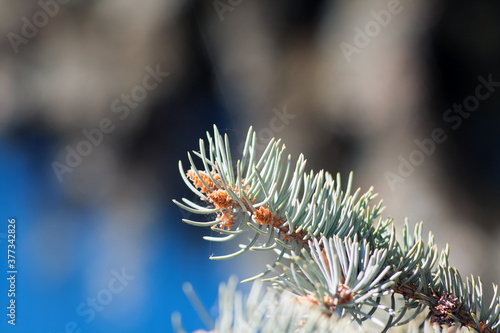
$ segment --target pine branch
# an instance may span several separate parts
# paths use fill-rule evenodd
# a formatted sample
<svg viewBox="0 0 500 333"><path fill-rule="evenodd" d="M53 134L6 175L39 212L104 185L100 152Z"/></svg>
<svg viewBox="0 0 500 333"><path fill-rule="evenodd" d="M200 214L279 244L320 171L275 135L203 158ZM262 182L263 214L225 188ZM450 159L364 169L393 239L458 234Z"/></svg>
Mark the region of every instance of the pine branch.
<svg viewBox="0 0 500 333"><path fill-rule="evenodd" d="M265 289L260 281L255 282L248 296L244 298L242 294L236 290L237 281L233 276L227 284L221 284L219 291L219 318L214 329L209 332L203 331L196 331L195 333L231 332L260 333L274 333L278 332L287 333L339 332L346 333L357 333L375 330L375 325L367 323L362 326L345 318L341 318L336 314L325 316L324 312L311 301L304 299L296 298L288 292L279 292L274 289ZM401 333L415 333L419 332L428 333L467 333L471 331L464 327L459 328L444 326L432 325L428 319L421 325L421 329L413 323L404 328L397 331ZM173 316L174 327L177 332L185 332L182 327L180 315L176 312Z"/></svg>
<svg viewBox="0 0 500 333"><path fill-rule="evenodd" d="M379 218L383 209L382 202L371 206L371 202L376 196L371 188L361 196L359 188L351 195L352 173L349 177L346 189L342 190L339 174L335 179L327 171L305 173L306 160L301 154L292 168L291 155L285 156L285 146L273 139L258 159L256 149L256 134L250 127L241 159L233 164L227 135L223 138L214 126L214 138L207 132L208 146L200 139L200 150L192 152L200 161L198 168L189 152L190 168L186 173L180 161L179 168L186 185L205 203L201 205L186 199L175 203L191 213L215 216L214 220L207 222L183 220L191 225L210 227L224 236L204 238L210 241L227 241L242 235L252 235L248 243L240 245L240 250L214 259L225 259L237 257L247 251L275 251L278 255L274 263L263 272L245 281L259 279L271 272L277 275L272 280L275 289L317 308L328 317L337 315L342 318L347 316L360 324L367 319L378 321L374 315L382 310L387 318L383 331L406 323L428 308L429 321L440 326L463 325L480 332L497 332L500 325L500 300L497 294L498 288L494 285L494 296L489 306L484 302L481 281L473 277L463 282L459 272L448 263L449 252L448 247L439 255L431 232L425 244L422 235L422 223L417 224L412 236L408 222L404 225L402 243L396 241L396 234L392 220ZM397 308L395 295L399 295L405 304ZM390 305L383 305L382 298L390 298ZM287 258L293 259L289 266L284 265Z"/></svg>

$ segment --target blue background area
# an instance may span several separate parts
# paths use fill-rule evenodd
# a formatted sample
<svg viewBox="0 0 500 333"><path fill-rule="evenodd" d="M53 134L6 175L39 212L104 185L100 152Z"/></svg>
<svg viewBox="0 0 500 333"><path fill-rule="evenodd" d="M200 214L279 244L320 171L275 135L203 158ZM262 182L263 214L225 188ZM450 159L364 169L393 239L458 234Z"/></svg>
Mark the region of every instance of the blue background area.
<svg viewBox="0 0 500 333"><path fill-rule="evenodd" d="M147 248L147 257L113 263L112 259L108 260L98 269L93 263L102 259L116 244L104 242L104 247L96 246L105 218L102 212L105 208L99 206L75 204L65 197L54 175L45 167L50 166L51 141L28 136L18 140L5 140L0 143L0 175L9 175L0 177L0 249L3 254L0 263L2 278L0 284L2 308L1 332L78 332L78 328L83 332L167 332L171 330L170 315L176 310L182 314L185 328L189 331L205 327L182 291L182 284L187 281L191 282L195 290L212 315L216 315L215 306L219 283L227 280L234 268L234 262L215 262L208 259L211 247L209 243L201 240L200 232L182 223L183 214L171 202L171 197L158 198L165 203L151 227L138 236L142 239L140 246ZM14 330L5 320L7 301L6 292L9 286L6 278L7 226L9 217L16 220L16 307L16 324ZM113 270L121 272L122 266L133 279L103 307L102 312L95 312L95 317L78 314L77 307L89 297L96 297L102 289L108 289L108 283L113 277ZM102 276L101 288L87 288L88 276ZM192 246L190 232L195 233L197 241ZM136 261L144 263L140 268L133 266ZM116 282L113 287L121 285Z"/></svg>

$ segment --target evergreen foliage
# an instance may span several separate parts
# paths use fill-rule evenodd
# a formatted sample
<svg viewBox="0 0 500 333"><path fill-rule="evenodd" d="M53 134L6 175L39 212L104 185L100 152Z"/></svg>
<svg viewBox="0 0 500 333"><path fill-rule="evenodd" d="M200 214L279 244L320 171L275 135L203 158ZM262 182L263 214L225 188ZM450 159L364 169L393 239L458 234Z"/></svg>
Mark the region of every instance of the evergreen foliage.
<svg viewBox="0 0 500 333"><path fill-rule="evenodd" d="M207 143L200 139L200 150L187 153L191 168L186 172L181 161L178 168L186 184L203 202L203 206L184 198L181 202L173 201L188 212L214 217L212 221L182 220L192 225L211 228L222 236L204 238L210 241L223 242L238 238L243 242L235 253L210 257L215 260L234 258L248 251L275 251L277 259L262 272L244 281L261 280L255 283L246 301L235 289L234 281L220 287L220 315L213 330L220 332L356 332L364 329L384 332L393 327L405 325L404 329L410 332L424 331L431 332L448 331L448 327L465 331L498 332L500 325L500 302L497 285L493 285L494 295L490 302L485 302L480 278L472 276L463 280L456 268L450 266L448 246L440 255L430 232L425 242L422 232L422 223L417 224L412 232L407 220L399 242L392 219L381 219L382 202L371 204L376 195L371 187L364 195L359 189L352 193L352 173L344 190L341 185L340 174L334 177L326 171L306 172L306 160L301 154L294 164L280 140L272 140L261 155L257 156L256 134L251 127L248 132L241 159L233 163L227 134L223 139L214 125L214 135L207 133ZM266 280L272 287L265 290L261 285ZM199 158L198 167L192 156Z"/></svg>

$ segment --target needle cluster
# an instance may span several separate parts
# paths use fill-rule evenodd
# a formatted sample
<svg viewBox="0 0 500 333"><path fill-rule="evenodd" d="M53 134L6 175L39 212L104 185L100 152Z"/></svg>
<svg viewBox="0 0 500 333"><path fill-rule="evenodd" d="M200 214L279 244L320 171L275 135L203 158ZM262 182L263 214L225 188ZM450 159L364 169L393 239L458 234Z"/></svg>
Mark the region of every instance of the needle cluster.
<svg viewBox="0 0 500 333"><path fill-rule="evenodd" d="M474 330L478 332L498 332L500 325L500 300L497 286L493 285L494 296L488 304L483 298L482 283L478 277L471 276L463 280L457 269L449 265L449 247L439 253L432 234L425 241L422 232L422 223L417 224L412 232L406 220L399 242L392 219L381 219L382 202L371 204L376 195L371 187L364 195L359 189L352 192L352 173L344 190L339 174L334 178L328 171L306 172L306 160L301 154L294 164L281 141L272 139L263 153L257 156L256 133L249 129L241 158L233 163L227 134L224 139L214 125L214 136L207 132L207 143L200 138L199 150L187 154L190 165L188 170L179 162L180 173L186 184L201 200L201 205L185 198L174 203L191 213L215 218L210 221L183 220L192 225L211 228L221 236L204 238L210 241L223 242L238 238L242 241L237 252L210 257L215 260L234 258L248 251L275 251L277 259L260 273L244 281L260 280L269 282L272 287L266 293L258 286L245 303L231 287L223 287L221 293L221 315L215 326L216 332L314 332L347 331L376 324L381 332L424 318L420 328L426 332L446 330L450 327Z"/></svg>

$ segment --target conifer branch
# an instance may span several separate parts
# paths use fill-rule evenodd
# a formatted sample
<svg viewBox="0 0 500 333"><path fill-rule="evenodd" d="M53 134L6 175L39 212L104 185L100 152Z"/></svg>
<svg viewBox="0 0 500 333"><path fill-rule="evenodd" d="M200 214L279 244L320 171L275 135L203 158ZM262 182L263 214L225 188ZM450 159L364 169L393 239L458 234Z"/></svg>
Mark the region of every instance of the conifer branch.
<svg viewBox="0 0 500 333"><path fill-rule="evenodd" d="M472 276L464 282L456 268L449 265L449 252L448 247L439 255L431 232L426 243L422 236L422 223L417 224L412 234L408 222L404 224L401 242L396 241L396 232L391 219L382 219L380 215L384 208L381 201L373 206L371 202L376 196L371 188L364 194L358 189L351 195L352 177L350 173L345 191L341 188L340 174L335 178L326 171L305 173L306 160L301 154L292 168L291 155L285 155L285 147L280 140L271 140L261 156L257 157L255 132L249 128L241 159L233 164L227 134L223 139L214 125L214 137L207 133L208 151L204 141L200 139L200 150L191 152L201 161L197 166L189 152L190 169L186 172L179 161L180 173L188 187L203 201L202 205L185 199L175 204L192 213L215 216L214 220L206 222L184 219L187 224L209 227L220 233L222 237L204 237L211 241L227 241L245 234L244 240L251 234L249 242L240 245L240 251L210 258L215 259L234 258L247 251L276 251L279 257L265 271L245 281L256 280L272 272L277 276L266 280L273 282L275 297L286 294L296 300L291 304L307 304L317 309L326 317L348 318L360 324L369 319L381 324L384 332L391 327L403 325L427 309L430 322L440 327L463 326L482 332L498 332L500 324L500 302L497 285L493 285L494 297L488 305L484 300L481 280ZM386 321L383 325L374 313L385 312ZM303 318L295 323L307 327L308 321ZM395 296L399 296L404 305L397 307ZM390 305L385 305L382 300L390 297ZM286 258L292 258L290 265L286 265ZM295 309L285 308L293 314Z"/></svg>

